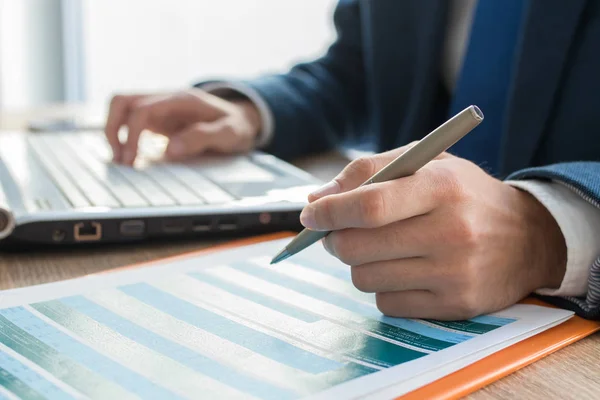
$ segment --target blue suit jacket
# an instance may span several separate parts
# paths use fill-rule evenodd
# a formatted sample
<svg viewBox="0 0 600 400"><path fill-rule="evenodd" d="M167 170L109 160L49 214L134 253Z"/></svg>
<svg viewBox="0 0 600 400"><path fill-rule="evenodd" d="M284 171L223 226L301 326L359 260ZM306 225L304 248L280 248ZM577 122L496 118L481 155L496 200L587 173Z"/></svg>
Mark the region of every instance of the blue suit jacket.
<svg viewBox="0 0 600 400"><path fill-rule="evenodd" d="M276 132L268 151L287 159L307 153L329 149L350 138L371 135L378 151L388 150L420 138L444 121L448 114L449 97L441 81L440 66L448 2L443 0L341 0L333 16L339 37L321 59L294 67L290 72L246 82L262 95L273 112ZM516 73L511 84L509 105L504 120L501 154L501 175L521 179L550 179L565 182L597 207L600 202L600 50L600 0L530 0L524 29L517 51ZM554 299L588 317L600 317L600 256L593 270L587 299Z"/></svg>

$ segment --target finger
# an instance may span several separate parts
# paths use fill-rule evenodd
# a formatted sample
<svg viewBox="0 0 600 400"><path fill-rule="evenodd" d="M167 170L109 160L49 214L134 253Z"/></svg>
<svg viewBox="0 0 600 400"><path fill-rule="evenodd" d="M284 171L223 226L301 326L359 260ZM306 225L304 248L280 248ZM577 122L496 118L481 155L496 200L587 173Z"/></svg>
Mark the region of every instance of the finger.
<svg viewBox="0 0 600 400"><path fill-rule="evenodd" d="M116 162L120 162L122 157L121 147L121 143L119 139L119 129L126 123L129 112L130 105L141 97L140 95L131 95L127 96L117 95L112 98L110 103L108 116L105 127L105 134L113 153L113 160Z"/></svg>
<svg viewBox="0 0 600 400"><path fill-rule="evenodd" d="M331 181L310 194L308 199L310 203L328 195L342 193L354 189L358 187L369 179L377 172L383 168L396 158L416 145L419 141L414 141L407 145L382 153L371 156L359 158L353 161L339 174ZM448 153L443 153L435 159L441 159L450 156Z"/></svg>
<svg viewBox="0 0 600 400"><path fill-rule="evenodd" d="M199 123L193 124L171 138L165 152L166 157L172 160L178 160L193 156L214 148L217 141L222 130L221 124L213 122L214 123Z"/></svg>
<svg viewBox="0 0 600 400"><path fill-rule="evenodd" d="M439 227L439 218L427 214L373 229L363 229L351 228L333 232L324 239L323 243L328 252L348 265L359 265L369 263L416 257L423 257L429 255L435 250L439 250L439 244L444 238L445 229Z"/></svg>
<svg viewBox="0 0 600 400"><path fill-rule="evenodd" d="M466 304L462 298L470 296L464 294L458 293L443 294L425 290L410 290L408 291L386 292L378 292L376 295L376 303L379 310L384 314L391 317L413 318L443 320L452 321L467 320L481 314L494 311L495 309L486 309L487 306L479 303L475 305L471 304Z"/></svg>
<svg viewBox="0 0 600 400"><path fill-rule="evenodd" d="M166 122L170 121L175 114L178 120L189 121L196 121L201 120L207 122L215 121L224 115L223 108L226 101L219 98L213 101L214 96L198 90L186 91L164 96L157 96L139 105L151 108L150 116L162 125ZM180 127L176 130L180 130L184 127Z"/></svg>
<svg viewBox="0 0 600 400"><path fill-rule="evenodd" d="M443 278L443 272L432 263L429 259L418 257L412 258L371 263L351 267L352 280L357 289L369 293L376 293L395 292L415 290L431 290L436 286L436 282Z"/></svg>
<svg viewBox="0 0 600 400"><path fill-rule="evenodd" d="M411 291L376 293L376 303L379 310L387 316L394 317L432 319L444 319L444 315L448 315L449 311L439 296L429 291L423 290L409 290Z"/></svg>
<svg viewBox="0 0 600 400"><path fill-rule="evenodd" d="M131 104L127 121L128 131L128 137L123 149L122 161L126 164L133 164L137 153L139 138L144 129L148 129L164 135L172 135L181 130L189 121L201 119L212 122L216 117L216 111L199 96L193 93L184 92L170 95L155 96L141 99Z"/></svg>
<svg viewBox="0 0 600 400"><path fill-rule="evenodd" d="M433 315L438 315L435 309L438 305L439 297L432 292L425 290L407 290L409 291L390 292L376 293L376 303L379 310L387 316L393 317L414 318L434 318Z"/></svg>
<svg viewBox="0 0 600 400"><path fill-rule="evenodd" d="M356 159L351 162L331 181L309 194L309 203L328 195L342 193L356 188L362 184L395 158L414 145L415 141L411 144L386 152L371 156L363 157Z"/></svg>
<svg viewBox="0 0 600 400"><path fill-rule="evenodd" d="M345 193L327 196L307 205L301 213L300 220L305 227L316 231L337 230L351 228L374 228L428 213L447 200L451 199L461 188L457 172L440 164L446 161L433 161L413 175L395 180L363 186Z"/></svg>
<svg viewBox="0 0 600 400"><path fill-rule="evenodd" d="M133 165L134 162L137 155L139 139L143 131L148 128L149 108L147 107L138 107L133 108L130 113L126 123L128 131L127 134L127 139L125 143L122 147L122 151L121 162L126 165Z"/></svg>

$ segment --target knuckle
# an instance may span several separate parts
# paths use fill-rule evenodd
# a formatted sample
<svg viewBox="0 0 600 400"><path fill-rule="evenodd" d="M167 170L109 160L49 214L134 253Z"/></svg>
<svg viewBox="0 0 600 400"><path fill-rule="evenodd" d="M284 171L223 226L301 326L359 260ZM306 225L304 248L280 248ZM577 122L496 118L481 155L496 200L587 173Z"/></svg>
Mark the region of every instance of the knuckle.
<svg viewBox="0 0 600 400"><path fill-rule="evenodd" d="M366 293L372 293L376 292L376 284L373 279L370 269L364 266L351 266L351 276L353 285L359 290Z"/></svg>
<svg viewBox="0 0 600 400"><path fill-rule="evenodd" d="M449 239L455 243L458 243L464 250L471 250L479 244L481 235L478 227L473 222L469 216L465 214L458 216L450 226L450 230Z"/></svg>
<svg viewBox="0 0 600 400"><path fill-rule="evenodd" d="M132 117L137 120L140 121L146 120L150 114L151 110L151 106L152 105L143 103L133 104Z"/></svg>
<svg viewBox="0 0 600 400"><path fill-rule="evenodd" d="M226 118L221 125L221 130L220 134L230 136L232 137L237 135L237 133L236 124L230 118Z"/></svg>
<svg viewBox="0 0 600 400"><path fill-rule="evenodd" d="M145 117L152 120L152 122L159 121L166 121L170 118L169 112L169 108L165 106L165 101L160 103L151 103L144 106Z"/></svg>
<svg viewBox="0 0 600 400"><path fill-rule="evenodd" d="M126 97L127 96L125 96L121 94L115 94L110 101L110 104L113 105L118 105L124 102Z"/></svg>
<svg viewBox="0 0 600 400"><path fill-rule="evenodd" d="M326 197L321 200L319 206L315 210L315 218L318 225L324 227L334 228L336 225L336 218L334 214L334 207L330 198Z"/></svg>
<svg viewBox="0 0 600 400"><path fill-rule="evenodd" d="M376 297L376 305L381 313L387 316L393 317L397 317L401 316L399 312L398 308L393 300L393 298L385 293L377 293L375 297Z"/></svg>
<svg viewBox="0 0 600 400"><path fill-rule="evenodd" d="M459 320L466 320L475 317L481 313L480 306L481 302L479 301L478 297L474 291L464 291L453 296L451 311L452 309L452 318Z"/></svg>
<svg viewBox="0 0 600 400"><path fill-rule="evenodd" d="M377 266L372 264L364 265L352 266L351 272L352 282L356 288L362 292L369 293L385 292L389 290L386 289L386 280L382 274L377 271Z"/></svg>
<svg viewBox="0 0 600 400"><path fill-rule="evenodd" d="M360 219L366 227L377 227L383 225L385 218L385 201L383 193L379 190L373 188L367 187L360 197L359 200L359 217Z"/></svg>
<svg viewBox="0 0 600 400"><path fill-rule="evenodd" d="M110 108L120 108L124 106L126 104L127 100L127 96L119 94L113 96L110 102Z"/></svg>
<svg viewBox="0 0 600 400"><path fill-rule="evenodd" d="M472 293L478 290L478 274L477 270L478 268L475 262L470 258L460 260L460 267L455 269L453 278L452 279L452 286L459 295L468 293Z"/></svg>
<svg viewBox="0 0 600 400"><path fill-rule="evenodd" d="M329 243L330 248L340 261L348 265L354 264L357 259L357 253L358 247L350 237L343 231L338 231L331 235Z"/></svg>
<svg viewBox="0 0 600 400"><path fill-rule="evenodd" d="M344 175L348 176L357 175L365 178L366 179L372 175L376 172L376 168L374 160L370 157L361 157L351 162L346 168Z"/></svg>
<svg viewBox="0 0 600 400"><path fill-rule="evenodd" d="M456 162L453 160L440 160L432 163L432 167L426 170L431 174L430 177L434 183L439 189L435 192L440 196L439 200L457 202L465 198L465 187L460 177L460 173L455 167Z"/></svg>
<svg viewBox="0 0 600 400"><path fill-rule="evenodd" d="M195 138L203 136L208 135L207 130L207 124L204 122L196 122L189 127L190 137Z"/></svg>
<svg viewBox="0 0 600 400"><path fill-rule="evenodd" d="M480 272L480 263L472 257L466 259L462 258L459 262L453 263L460 268L454 268L452 273L447 277L444 289L446 300L443 302L447 305L448 312L450 312L455 319L466 319L471 318L479 314L483 303L482 298L485 294L482 289L483 286L481 281Z"/></svg>

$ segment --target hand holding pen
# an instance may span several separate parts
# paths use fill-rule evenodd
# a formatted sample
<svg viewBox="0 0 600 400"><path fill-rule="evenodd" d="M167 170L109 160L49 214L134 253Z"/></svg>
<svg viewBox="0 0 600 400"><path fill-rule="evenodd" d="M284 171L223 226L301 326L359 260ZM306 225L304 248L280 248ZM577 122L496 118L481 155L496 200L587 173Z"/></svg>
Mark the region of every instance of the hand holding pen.
<svg viewBox="0 0 600 400"><path fill-rule="evenodd" d="M274 260L289 257L322 238L327 251L351 267L352 281L359 290L376 293L377 306L383 313L393 316L446 319L461 319L499 310L516 302L538 288L552 288L560 285L564 273L565 245L560 229L545 207L529 194L490 176L474 163L443 152L478 124L482 115L477 109L468 108L416 144L353 162L334 180L311 195L309 204L301 214L301 221L307 229L298 235Z"/></svg>

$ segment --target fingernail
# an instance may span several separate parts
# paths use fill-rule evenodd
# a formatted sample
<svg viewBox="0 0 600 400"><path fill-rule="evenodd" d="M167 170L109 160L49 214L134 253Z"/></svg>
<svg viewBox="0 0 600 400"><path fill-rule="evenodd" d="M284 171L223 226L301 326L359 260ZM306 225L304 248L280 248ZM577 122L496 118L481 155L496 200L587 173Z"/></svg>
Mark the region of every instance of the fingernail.
<svg viewBox="0 0 600 400"><path fill-rule="evenodd" d="M335 194L339 192L339 184L335 181L331 181L316 190L311 193L310 196L319 198L330 195Z"/></svg>
<svg viewBox="0 0 600 400"><path fill-rule="evenodd" d="M306 206L303 210L300 216L300 221L303 226L309 229L316 230L318 230L316 222L315 217L314 207L310 206Z"/></svg>

